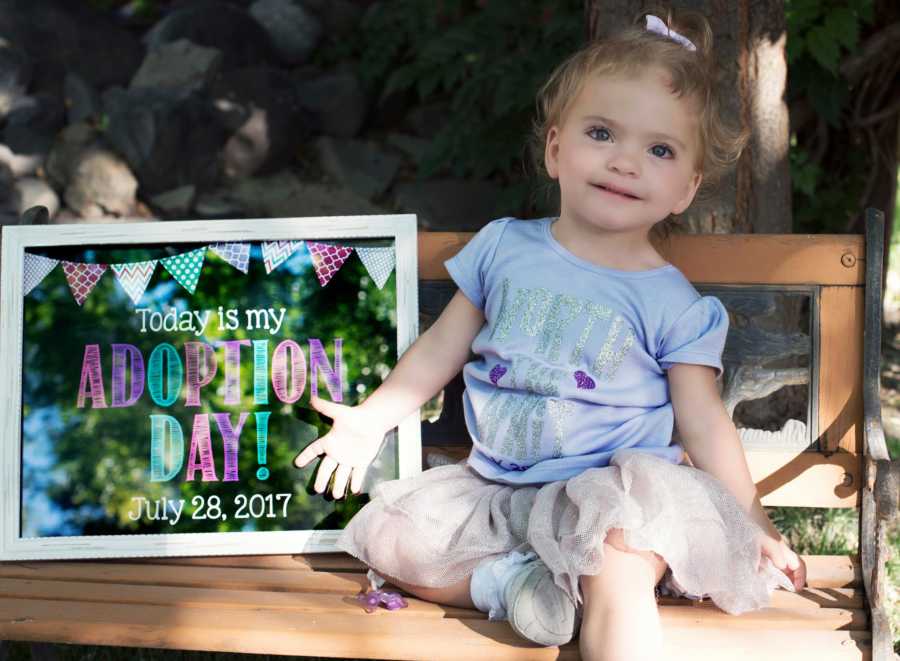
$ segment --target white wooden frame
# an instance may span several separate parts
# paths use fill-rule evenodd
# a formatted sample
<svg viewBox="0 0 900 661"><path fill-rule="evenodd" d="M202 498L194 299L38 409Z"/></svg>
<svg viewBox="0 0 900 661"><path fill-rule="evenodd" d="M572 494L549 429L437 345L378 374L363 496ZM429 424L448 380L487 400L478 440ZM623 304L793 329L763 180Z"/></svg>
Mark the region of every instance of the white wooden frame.
<svg viewBox="0 0 900 661"><path fill-rule="evenodd" d="M416 215L375 215L296 218L67 225L2 227L2 258L0 268L0 418L0 560L57 559L334 552L339 530L220 533L190 533L29 538L20 538L21 486L21 421L23 322L23 282L24 254L27 248L110 244L247 242L312 239L321 240L383 238L395 239L398 357L411 345L418 335L417 252ZM417 410L398 425L397 465L399 478L421 472L420 418Z"/></svg>

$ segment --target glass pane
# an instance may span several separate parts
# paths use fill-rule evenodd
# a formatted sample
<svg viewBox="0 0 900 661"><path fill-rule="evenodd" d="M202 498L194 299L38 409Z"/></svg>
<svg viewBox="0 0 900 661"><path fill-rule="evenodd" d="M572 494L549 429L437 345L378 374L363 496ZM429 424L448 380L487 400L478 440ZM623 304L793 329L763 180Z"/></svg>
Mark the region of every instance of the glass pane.
<svg viewBox="0 0 900 661"><path fill-rule="evenodd" d="M815 393L811 392L811 378L814 299L812 290L780 289L756 287L697 286L700 293L718 296L729 312L730 327L724 354L723 400L737 427L745 448L761 449L789 449L808 448L816 437L814 409Z"/></svg>

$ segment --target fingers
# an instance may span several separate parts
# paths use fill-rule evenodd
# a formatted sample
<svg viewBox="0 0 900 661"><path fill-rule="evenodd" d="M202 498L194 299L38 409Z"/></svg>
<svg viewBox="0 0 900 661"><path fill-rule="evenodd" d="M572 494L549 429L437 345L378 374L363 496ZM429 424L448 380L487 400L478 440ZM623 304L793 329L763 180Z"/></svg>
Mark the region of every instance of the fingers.
<svg viewBox="0 0 900 661"><path fill-rule="evenodd" d="M368 467L355 467L352 472L351 487L352 493L358 494L362 491L363 481Z"/></svg>
<svg viewBox="0 0 900 661"><path fill-rule="evenodd" d="M346 464L340 464L335 472L332 494L335 499L340 499L345 495L347 484L351 474L352 468Z"/></svg>
<svg viewBox="0 0 900 661"><path fill-rule="evenodd" d="M316 397L310 397L310 405L317 411L329 417L333 420L339 416L346 409L351 408L344 405L333 402Z"/></svg>
<svg viewBox="0 0 900 661"><path fill-rule="evenodd" d="M303 468L318 456L325 452L322 442L322 439L318 439L306 447L294 460L294 466L298 468Z"/></svg>
<svg viewBox="0 0 900 661"><path fill-rule="evenodd" d="M325 455L318 469L314 486L315 493L324 493L327 487L328 483L338 464L333 458L328 455Z"/></svg>

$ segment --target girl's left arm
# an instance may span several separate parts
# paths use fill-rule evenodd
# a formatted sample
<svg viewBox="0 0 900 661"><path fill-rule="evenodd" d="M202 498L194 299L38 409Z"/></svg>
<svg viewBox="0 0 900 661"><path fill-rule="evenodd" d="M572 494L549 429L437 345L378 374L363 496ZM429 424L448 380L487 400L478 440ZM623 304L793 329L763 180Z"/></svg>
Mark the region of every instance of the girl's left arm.
<svg viewBox="0 0 900 661"><path fill-rule="evenodd" d="M806 574L805 563L788 546L765 512L749 470L742 445L736 429L724 406L716 385L714 368L701 365L676 363L668 369L669 388L676 421L683 445L695 467L713 475L729 489L743 509L766 533L762 539L762 552L772 560L773 564L791 577L797 590L805 584Z"/></svg>

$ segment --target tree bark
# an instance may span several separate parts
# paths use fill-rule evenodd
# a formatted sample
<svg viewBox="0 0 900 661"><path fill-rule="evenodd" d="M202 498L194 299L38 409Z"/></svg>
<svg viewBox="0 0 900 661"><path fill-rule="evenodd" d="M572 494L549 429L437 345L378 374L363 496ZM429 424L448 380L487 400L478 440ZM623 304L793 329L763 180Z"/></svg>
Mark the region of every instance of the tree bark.
<svg viewBox="0 0 900 661"><path fill-rule="evenodd" d="M785 96L787 73L785 54L786 32L783 0L754 0L751 13L750 1L726 2L719 0L678 0L672 3L673 8L699 11L707 17L713 29L715 57L720 64L721 76L716 89L726 116L733 122L750 129L750 141L736 167L726 174L706 202L697 201L684 215L684 229L690 232L751 233L788 233L792 230L791 189L788 160L789 138L789 119ZM646 0L586 0L585 11L589 38L602 38L631 25L637 14L654 9L654 2Z"/></svg>

